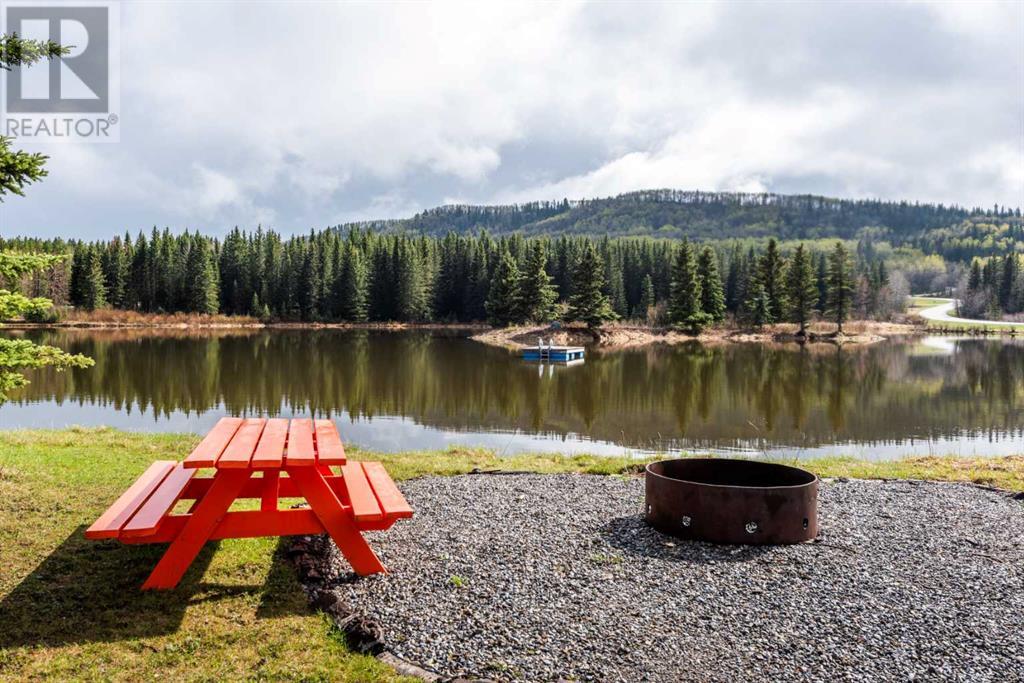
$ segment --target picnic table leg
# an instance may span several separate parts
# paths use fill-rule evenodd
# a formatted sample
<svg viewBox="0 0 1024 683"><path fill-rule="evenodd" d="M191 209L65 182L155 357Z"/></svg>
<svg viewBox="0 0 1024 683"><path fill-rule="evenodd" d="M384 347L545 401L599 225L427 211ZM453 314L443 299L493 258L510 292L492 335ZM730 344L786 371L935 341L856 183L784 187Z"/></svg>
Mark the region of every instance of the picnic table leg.
<svg viewBox="0 0 1024 683"><path fill-rule="evenodd" d="M223 469L217 471L207 493L197 502L190 518L170 545L142 587L143 590L154 589L171 589L175 587L251 476L251 469Z"/></svg>
<svg viewBox="0 0 1024 683"><path fill-rule="evenodd" d="M278 510L280 472L280 470L267 470L263 472L263 487L261 499L261 511L268 512L273 512Z"/></svg>
<svg viewBox="0 0 1024 683"><path fill-rule="evenodd" d="M384 566L359 532L350 513L343 506L321 473L314 467L295 467L287 469L289 476L294 480L299 491L306 499L334 542L358 575L363 576L387 571Z"/></svg>

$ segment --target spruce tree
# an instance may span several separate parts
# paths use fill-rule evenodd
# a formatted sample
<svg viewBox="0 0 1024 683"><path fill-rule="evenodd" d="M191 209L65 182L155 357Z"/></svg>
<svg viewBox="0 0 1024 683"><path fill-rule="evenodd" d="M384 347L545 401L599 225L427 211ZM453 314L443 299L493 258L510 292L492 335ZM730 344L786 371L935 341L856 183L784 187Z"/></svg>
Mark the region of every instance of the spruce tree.
<svg viewBox="0 0 1024 683"><path fill-rule="evenodd" d="M553 316L558 295L546 270L547 259L544 244L541 240L535 240L530 248L520 286L520 301L522 308L519 318L523 320L541 322L548 320Z"/></svg>
<svg viewBox="0 0 1024 683"><path fill-rule="evenodd" d="M1001 312L1008 312L1011 308L1018 265L1016 256L1012 253L1007 253L1002 260L999 283L997 291L997 298Z"/></svg>
<svg viewBox="0 0 1024 683"><path fill-rule="evenodd" d="M711 322L721 322L725 316L726 305L722 282L718 272L716 256L710 247L703 247L697 262L697 273L700 286L701 298L701 309L709 318Z"/></svg>
<svg viewBox="0 0 1024 683"><path fill-rule="evenodd" d="M828 300L827 311L837 325L837 332L841 334L843 322L848 318L852 303L853 294L852 269L847 251L842 242L837 242L828 259L828 274L827 278L828 292Z"/></svg>
<svg viewBox="0 0 1024 683"><path fill-rule="evenodd" d="M425 319L428 315L430 302L426 269L421 253L411 239L405 236L398 236L393 252L395 296L395 312L398 320L413 321Z"/></svg>
<svg viewBox="0 0 1024 683"><path fill-rule="evenodd" d="M368 270L363 255L350 241L345 249L341 275L337 279L337 289L336 294L339 304L338 310L343 319L351 322L362 323L368 319L368 303L369 293Z"/></svg>
<svg viewBox="0 0 1024 683"><path fill-rule="evenodd" d="M674 325L696 333L707 324L708 318L704 313L701 306L702 293L697 271L697 264L693 253L693 249L688 241L684 241L678 249L673 267L668 308L669 321Z"/></svg>
<svg viewBox="0 0 1024 683"><path fill-rule="evenodd" d="M81 290L79 296L82 307L90 311L107 307L105 279L98 246L90 246L88 250L80 284Z"/></svg>
<svg viewBox="0 0 1024 683"><path fill-rule="evenodd" d="M751 295L746 304L750 321L755 327L760 328L766 325L775 322L771 310L771 300L764 286L759 281L754 283L751 291Z"/></svg>
<svg viewBox="0 0 1024 683"><path fill-rule="evenodd" d="M815 272L812 267L811 258L802 243L796 249L790 262L785 278L785 285L786 299L788 303L788 319L792 322L798 323L799 327L798 335L802 336L806 335L806 327L818 298L818 290Z"/></svg>
<svg viewBox="0 0 1024 683"><path fill-rule="evenodd" d="M490 284L486 307L489 321L495 326L507 326L521 321L523 308L520 296L521 275L514 259L507 249L502 252Z"/></svg>
<svg viewBox="0 0 1024 683"><path fill-rule="evenodd" d="M193 238L186 258L184 287L186 302L186 310L197 313L206 314L214 314L218 312L220 298L216 272L211 254L209 252L207 241L198 234Z"/></svg>
<svg viewBox="0 0 1024 683"><path fill-rule="evenodd" d="M635 316L645 320L648 317L650 309L656 305L653 281L649 272L644 277L641 287L641 293L637 311Z"/></svg>
<svg viewBox="0 0 1024 683"><path fill-rule="evenodd" d="M982 276L981 267L979 259L976 258L972 260L967 285L967 290L972 293L977 291L981 288L982 282Z"/></svg>
<svg viewBox="0 0 1024 683"><path fill-rule="evenodd" d="M742 291L745 265L740 247L737 245L731 250L725 285L725 300L727 310L734 312L738 311L742 305L743 301L743 293Z"/></svg>
<svg viewBox="0 0 1024 683"><path fill-rule="evenodd" d="M759 280L770 300L772 317L776 321L782 319L786 308L783 278L784 261L779 250L776 239L770 239L765 252L761 257L758 264L759 274Z"/></svg>
<svg viewBox="0 0 1024 683"><path fill-rule="evenodd" d="M818 256L816 280L818 293L818 298L816 307L819 311L823 311L827 310L828 294L828 274L827 255L823 253Z"/></svg>
<svg viewBox="0 0 1024 683"><path fill-rule="evenodd" d="M604 266L592 242L588 240L573 270L572 281L572 294L569 300L568 316L570 320L586 322L589 327L594 328L617 317L611 305L609 298L604 292Z"/></svg>

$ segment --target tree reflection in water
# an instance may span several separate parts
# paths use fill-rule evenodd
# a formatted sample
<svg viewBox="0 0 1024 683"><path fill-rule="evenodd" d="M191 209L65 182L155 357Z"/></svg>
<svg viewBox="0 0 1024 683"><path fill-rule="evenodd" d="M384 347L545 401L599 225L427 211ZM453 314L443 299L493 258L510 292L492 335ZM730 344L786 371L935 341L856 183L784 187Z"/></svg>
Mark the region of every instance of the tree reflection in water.
<svg viewBox="0 0 1024 683"><path fill-rule="evenodd" d="M637 449L749 446L811 446L840 442L887 442L987 434L1019 439L1024 429L1024 344L1018 341L960 339L942 349L928 343L891 341L864 348L823 346L804 349L750 344L658 346L614 352L591 352L583 365L542 372L510 353L453 334L316 330L183 332L63 330L27 333L30 338L95 358L96 367L59 374L42 370L31 375L32 384L12 397L14 404L79 402L137 415L140 426L179 411L189 414L221 409L237 414L275 414L288 411L335 415L344 412L356 419L398 415L437 428L460 431L520 430L527 433L563 436L575 433Z"/></svg>

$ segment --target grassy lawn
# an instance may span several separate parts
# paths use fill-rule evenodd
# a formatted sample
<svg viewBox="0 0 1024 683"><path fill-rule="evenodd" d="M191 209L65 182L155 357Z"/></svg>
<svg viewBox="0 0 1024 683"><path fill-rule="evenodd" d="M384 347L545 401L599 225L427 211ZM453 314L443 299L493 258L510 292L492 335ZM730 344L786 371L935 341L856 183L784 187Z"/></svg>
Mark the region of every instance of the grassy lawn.
<svg viewBox="0 0 1024 683"><path fill-rule="evenodd" d="M918 309L931 307L952 301L952 299L936 297L920 296L914 296L909 298L909 307L912 309Z"/></svg>
<svg viewBox="0 0 1024 683"><path fill-rule="evenodd" d="M137 590L164 548L85 541L82 531L155 459L180 459L198 440L197 436L134 434L108 429L75 429L56 431L0 431L0 679L121 680L326 680L381 681L397 680L393 673L374 659L351 654L325 617L311 612L276 539L231 540L207 547L176 590L166 593L142 593ZM458 474L477 468L615 474L636 469L637 459L540 455L499 457L485 450L454 449L441 452L415 452L381 456L351 450L352 458L381 457L396 480L426 474ZM846 458L821 459L802 464L820 475L877 478L914 478L975 482L1024 491L1024 455L989 459L918 458L886 463L872 463Z"/></svg>
<svg viewBox="0 0 1024 683"><path fill-rule="evenodd" d="M994 325L981 322L966 321L950 321L926 320L927 326L929 330L951 331L987 331L1003 333L1024 333L1024 323L1009 325Z"/></svg>

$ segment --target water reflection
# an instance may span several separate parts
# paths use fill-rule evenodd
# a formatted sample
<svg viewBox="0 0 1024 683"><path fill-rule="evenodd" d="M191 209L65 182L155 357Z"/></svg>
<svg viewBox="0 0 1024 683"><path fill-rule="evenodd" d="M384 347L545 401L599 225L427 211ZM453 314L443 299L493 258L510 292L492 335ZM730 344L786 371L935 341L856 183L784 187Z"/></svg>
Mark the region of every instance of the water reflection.
<svg viewBox="0 0 1024 683"><path fill-rule="evenodd" d="M591 353L583 366L544 368L523 362L514 355L452 334L337 331L235 331L183 333L67 331L30 333L31 338L96 358L95 368L64 373L34 372L31 384L0 410L0 427L108 424L134 429L203 430L222 412L243 415L313 413L338 417L348 440L387 450L444 446L453 443L480 444L510 451L543 449L613 452L624 450L723 449L846 453L882 457L914 452L986 454L1024 451L1024 344L1018 341L931 338L907 342L889 342L865 348L797 350L760 345L655 347L611 353Z"/></svg>

